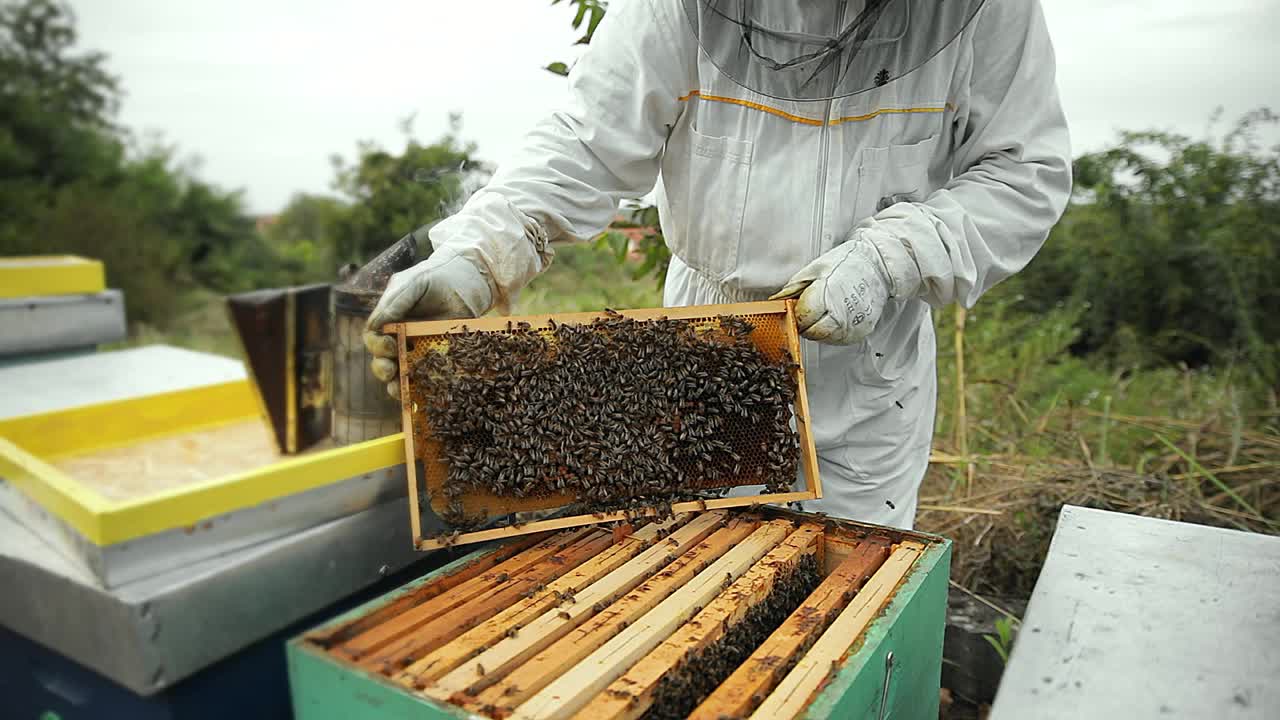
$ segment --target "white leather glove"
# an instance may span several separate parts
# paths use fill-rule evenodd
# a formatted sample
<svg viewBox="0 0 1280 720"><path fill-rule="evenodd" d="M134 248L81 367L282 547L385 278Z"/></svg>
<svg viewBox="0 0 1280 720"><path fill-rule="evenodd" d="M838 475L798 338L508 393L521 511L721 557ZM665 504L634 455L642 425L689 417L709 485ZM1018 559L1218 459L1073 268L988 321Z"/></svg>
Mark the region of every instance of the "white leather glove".
<svg viewBox="0 0 1280 720"><path fill-rule="evenodd" d="M478 317L490 309L493 299L493 291L485 274L471 262L448 247L437 248L426 260L392 275L383 294L369 317L363 337L366 348L374 356L370 369L379 380L387 383L387 391L394 398L400 398L397 363L398 350L395 338L379 332L384 324L408 320L436 320Z"/></svg>
<svg viewBox="0 0 1280 720"><path fill-rule="evenodd" d="M919 292L921 281L919 270L906 247L896 239L884 233L860 227L843 243L824 254L798 271L772 299L800 296L796 308L798 327L805 339L839 345L855 344L870 335L882 315L888 298L914 296ZM897 269L897 273L890 273L891 266Z"/></svg>

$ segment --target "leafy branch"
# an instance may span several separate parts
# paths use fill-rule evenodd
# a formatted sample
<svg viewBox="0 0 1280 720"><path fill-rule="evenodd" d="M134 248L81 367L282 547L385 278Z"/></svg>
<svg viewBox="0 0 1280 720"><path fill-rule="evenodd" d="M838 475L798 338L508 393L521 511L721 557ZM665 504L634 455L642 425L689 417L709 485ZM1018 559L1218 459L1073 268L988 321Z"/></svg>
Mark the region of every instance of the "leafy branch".
<svg viewBox="0 0 1280 720"><path fill-rule="evenodd" d="M569 6L576 6L576 12L572 22L572 27L576 30L582 30L585 22L586 27L583 35L576 41L575 45L585 45L590 43L595 32L607 9L608 0L567 0ZM562 76L567 76L571 67L564 62L558 61L548 64L545 69L554 74ZM565 0L552 0L551 5L558 5Z"/></svg>

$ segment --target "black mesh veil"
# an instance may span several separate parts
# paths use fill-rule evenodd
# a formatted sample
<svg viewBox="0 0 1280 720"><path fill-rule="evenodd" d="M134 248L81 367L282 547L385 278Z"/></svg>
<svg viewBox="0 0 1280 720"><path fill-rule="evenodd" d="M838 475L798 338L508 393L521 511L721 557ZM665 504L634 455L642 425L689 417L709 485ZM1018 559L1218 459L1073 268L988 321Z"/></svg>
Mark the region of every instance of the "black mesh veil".
<svg viewBox="0 0 1280 720"><path fill-rule="evenodd" d="M846 97L892 81L923 65L957 37L977 13L984 0L683 0L687 18L704 52L721 72L748 90L777 99L807 101Z"/></svg>

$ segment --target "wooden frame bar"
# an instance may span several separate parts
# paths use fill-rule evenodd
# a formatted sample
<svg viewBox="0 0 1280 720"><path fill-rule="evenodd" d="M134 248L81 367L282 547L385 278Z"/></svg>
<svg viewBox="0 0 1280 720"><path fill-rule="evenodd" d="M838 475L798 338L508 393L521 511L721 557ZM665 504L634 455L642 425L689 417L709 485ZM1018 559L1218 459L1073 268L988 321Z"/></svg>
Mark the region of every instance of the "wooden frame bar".
<svg viewBox="0 0 1280 720"><path fill-rule="evenodd" d="M751 656L694 710L688 720L715 720L747 717L778 683L783 676L843 609L883 563L889 554L889 545L864 541L855 548L818 587Z"/></svg>
<svg viewBox="0 0 1280 720"><path fill-rule="evenodd" d="M465 543L507 539L531 532L547 531L578 527L584 524L622 521L638 516L654 516L659 510L643 509L638 513L634 511L623 511L564 517L526 523L518 527L507 527L463 533L455 539L455 543ZM672 513L696 512L743 507L760 504L779 504L815 499L810 492L793 492L737 497L718 498L674 503L669 507ZM438 549L446 546L446 541L438 539L424 539L417 542L417 547L422 550Z"/></svg>
<svg viewBox="0 0 1280 720"><path fill-rule="evenodd" d="M630 535L617 539L610 548L551 583L535 595L524 599L415 662L395 679L400 682L421 688L472 659L514 630L518 632L527 623L560 602L561 598L570 597L624 564L671 531L689 520L690 516L685 514L661 523L651 523Z"/></svg>
<svg viewBox="0 0 1280 720"><path fill-rule="evenodd" d="M751 720L789 720L801 714L836 664L845 656L867 626L883 608L924 549L923 543L908 541L896 546L890 556L776 688L760 705L751 716Z"/></svg>
<svg viewBox="0 0 1280 720"><path fill-rule="evenodd" d="M720 528L725 519L725 513L710 513L694 520L670 535L665 541L650 548L576 595L573 602L548 611L532 621L515 637L506 638L476 657L474 662L459 667L422 691L424 695L448 702L456 693L475 692L498 680L518 665L541 651L580 625L593 615L655 574Z"/></svg>
<svg viewBox="0 0 1280 720"><path fill-rule="evenodd" d="M333 647L396 617L414 607L436 597L502 563L546 539L546 535L531 535L497 547L445 576L405 594L376 611L335 627L326 629L323 634L308 634L307 639L327 647Z"/></svg>
<svg viewBox="0 0 1280 720"><path fill-rule="evenodd" d="M810 524L798 528L779 545L774 548L707 606L589 702L575 717L579 720L636 720L650 708L663 678L694 661L701 652L722 638L743 620L750 609L762 603L774 590L774 583L797 567L804 556L816 556L822 532L821 526Z"/></svg>
<svg viewBox="0 0 1280 720"><path fill-rule="evenodd" d="M640 659L724 590L724 582L734 582L791 533L793 526L789 520L774 520L766 523L648 613L606 643L519 707L513 716L522 720L563 720L572 716Z"/></svg>
<svg viewBox="0 0 1280 720"><path fill-rule="evenodd" d="M547 328L552 320L558 324L586 324L598 318L607 316L605 312L589 311L585 312L530 315L524 316L494 316L479 318L430 321L414 321L384 325L382 331L387 334L406 333L411 336L458 334L465 332L506 331L510 324L526 322L535 330ZM713 317L721 315L751 315L785 313L789 305L794 306L794 300L773 300L767 301L655 308L644 308L617 310L617 314L637 320L682 319Z"/></svg>
<svg viewBox="0 0 1280 720"><path fill-rule="evenodd" d="M344 642L335 652L348 661L357 662L405 633L411 632L439 614L445 613L493 590L500 584L497 578L517 574L532 564L561 550L585 535L590 531L576 530L557 534L542 541L530 549L502 562L478 576L464 582L446 592L397 615L393 619L369 629Z"/></svg>
<svg viewBox="0 0 1280 720"><path fill-rule="evenodd" d="M711 499L671 504L672 513L773 503L778 504L821 498L816 449L810 424L807 390L793 300L665 308L651 308L619 311L620 315L638 320L707 318L725 315L779 315L786 348L799 368L795 372L796 398L793 410L800 442L800 457L805 486L799 491ZM418 465L413 425L412 398L408 372L400 374L404 437L411 526L416 547L422 550L436 549L451 544L498 540L528 533L624 519L635 514L623 512L584 514L526 523L522 525L464 532L448 537L423 538L422 533L420 490L416 469ZM600 312L397 323L385 325L382 331L396 335L401 364L407 364L409 338L457 334L464 332L506 331L515 323L527 323L534 330L550 327L552 322L560 324L589 323L605 314ZM531 498L521 501L521 509L552 509L535 503Z"/></svg>
<svg viewBox="0 0 1280 720"><path fill-rule="evenodd" d="M411 407L409 401L402 399L402 433L405 451L406 479L409 501L411 531L414 543L422 550L429 549L421 546L421 509L418 485L418 466L413 431ZM398 355L402 363L407 354L407 332L397 332ZM409 374L407 370L399 375L401 398L409 398ZM434 547L444 547L443 541ZM559 528L544 528L549 531Z"/></svg>
<svg viewBox="0 0 1280 720"><path fill-rule="evenodd" d="M580 627L517 667L500 681L469 699L465 692L452 696L451 701L463 700L462 705L472 711L503 717L509 716L516 708L656 606L692 579L709 564L722 556L757 529L759 523L733 521L669 564L660 572L592 617Z"/></svg>
<svg viewBox="0 0 1280 720"><path fill-rule="evenodd" d="M519 575L507 578L499 577L498 587L483 597L475 598L447 613L434 617L428 622L389 644L360 663L387 676L397 673L410 664L526 597L532 596L547 584L604 551L614 543L611 533L600 529L583 537L571 545L521 571Z"/></svg>

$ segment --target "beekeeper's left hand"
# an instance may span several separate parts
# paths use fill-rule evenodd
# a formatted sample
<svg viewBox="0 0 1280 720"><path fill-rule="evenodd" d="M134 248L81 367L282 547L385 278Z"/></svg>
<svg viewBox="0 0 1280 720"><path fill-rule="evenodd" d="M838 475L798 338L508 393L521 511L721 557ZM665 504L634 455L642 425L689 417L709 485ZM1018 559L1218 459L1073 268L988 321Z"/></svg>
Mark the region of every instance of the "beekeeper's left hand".
<svg viewBox="0 0 1280 720"><path fill-rule="evenodd" d="M908 249L895 238L867 227L858 227L847 240L799 270L772 299L800 296L796 308L798 325L802 335L810 340L839 345L855 344L870 335L883 313L887 300L892 297L912 297L919 293L921 282L920 272ZM891 274L891 265L898 271Z"/></svg>

